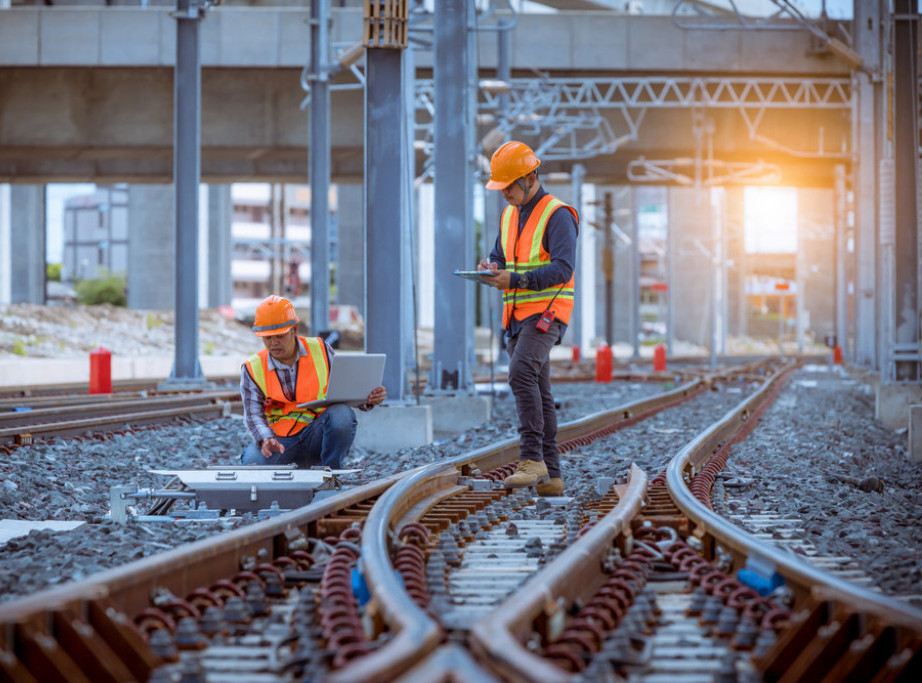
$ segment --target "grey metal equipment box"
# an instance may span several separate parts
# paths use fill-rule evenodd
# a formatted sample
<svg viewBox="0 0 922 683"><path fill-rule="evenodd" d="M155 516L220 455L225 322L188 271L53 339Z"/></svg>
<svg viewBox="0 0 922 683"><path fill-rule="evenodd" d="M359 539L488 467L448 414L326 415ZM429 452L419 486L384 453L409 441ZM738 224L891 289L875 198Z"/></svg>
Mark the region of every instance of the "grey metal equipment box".
<svg viewBox="0 0 922 683"><path fill-rule="evenodd" d="M210 509L217 509L246 511L269 509L274 502L282 509L294 509L311 503L315 491L338 488L337 474L353 473L360 470L298 469L286 466L237 466L233 467L182 471L151 470L152 473L178 477L187 489L195 492L197 502L204 502Z"/></svg>

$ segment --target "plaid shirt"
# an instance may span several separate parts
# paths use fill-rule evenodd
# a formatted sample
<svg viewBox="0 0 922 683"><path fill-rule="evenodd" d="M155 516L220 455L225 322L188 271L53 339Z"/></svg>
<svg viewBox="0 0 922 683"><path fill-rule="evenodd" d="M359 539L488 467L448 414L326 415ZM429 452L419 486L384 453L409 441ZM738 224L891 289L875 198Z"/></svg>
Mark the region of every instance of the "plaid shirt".
<svg viewBox="0 0 922 683"><path fill-rule="evenodd" d="M264 406L265 396L260 388L250 375L244 363L241 369L240 389L244 411L244 422L249 432L256 443L260 445L265 438L276 437L266 418ZM270 371L275 370L277 374L283 393L288 400L294 400L297 377L297 368L300 358L307 353L299 339L297 358L292 366L287 366L279 362L270 353L268 357L268 366ZM334 352L328 343L324 342L327 358L332 368Z"/></svg>

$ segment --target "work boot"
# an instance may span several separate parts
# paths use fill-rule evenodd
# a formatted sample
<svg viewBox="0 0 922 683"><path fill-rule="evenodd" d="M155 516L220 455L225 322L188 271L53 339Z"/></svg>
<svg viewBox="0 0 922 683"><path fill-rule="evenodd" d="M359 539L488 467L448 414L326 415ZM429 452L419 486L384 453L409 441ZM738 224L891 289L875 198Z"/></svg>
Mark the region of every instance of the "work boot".
<svg viewBox="0 0 922 683"><path fill-rule="evenodd" d="M553 477L546 482L536 484L535 489L536 493L541 496L562 496L565 488L561 477Z"/></svg>
<svg viewBox="0 0 922 683"><path fill-rule="evenodd" d="M515 473L505 478L504 483L504 488L519 488L531 486L538 483L547 482L549 478L547 468L543 461L537 461L522 459L517 462Z"/></svg>

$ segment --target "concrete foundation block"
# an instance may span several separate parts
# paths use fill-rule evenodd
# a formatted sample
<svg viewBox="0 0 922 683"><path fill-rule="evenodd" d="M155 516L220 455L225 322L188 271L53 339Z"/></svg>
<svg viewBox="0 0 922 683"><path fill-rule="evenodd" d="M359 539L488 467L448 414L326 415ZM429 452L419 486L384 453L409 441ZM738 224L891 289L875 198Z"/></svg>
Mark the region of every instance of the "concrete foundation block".
<svg viewBox="0 0 922 683"><path fill-rule="evenodd" d="M875 406L875 418L887 427L894 429L902 429L909 427L910 415L909 409L911 404L922 403L922 386L916 384L891 383L880 385L877 390Z"/></svg>
<svg viewBox="0 0 922 683"><path fill-rule="evenodd" d="M355 410L358 422L355 444L360 447L379 452L388 452L410 447L415 447L433 443L433 425L432 408L428 405L382 405L366 412Z"/></svg>
<svg viewBox="0 0 922 683"><path fill-rule="evenodd" d="M421 404L431 406L432 410L433 431L437 434L442 433L456 433L480 426L491 419L492 398L488 396L479 396L463 395L461 396L442 396L420 397Z"/></svg>
<svg viewBox="0 0 922 683"><path fill-rule="evenodd" d="M909 406L909 427L908 434L909 444L908 451L911 462L922 462L922 404L914 404Z"/></svg>

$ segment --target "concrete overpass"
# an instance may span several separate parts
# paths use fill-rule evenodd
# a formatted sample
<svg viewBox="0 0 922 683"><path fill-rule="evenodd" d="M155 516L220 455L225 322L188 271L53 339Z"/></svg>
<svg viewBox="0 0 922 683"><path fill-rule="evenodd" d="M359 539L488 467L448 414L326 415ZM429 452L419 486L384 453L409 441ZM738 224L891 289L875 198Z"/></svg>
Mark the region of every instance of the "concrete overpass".
<svg viewBox="0 0 922 683"><path fill-rule="evenodd" d="M585 12L520 15L511 39L512 95L536 103L535 111L518 129L519 138L539 140L564 116L596 117L598 130L580 134L608 136L604 154L583 158L587 182L626 183L629 163L639 159L694 158L693 110L699 112L699 152L725 162L778 164L785 184L832 186L834 164L850 161L852 97L848 66L817 46L813 36L792 22L789 31L700 31L679 29L669 17ZM0 182L41 183L54 181L169 182L172 173L174 22L168 8L106 7L16 7L0 14ZM202 22L202 180L209 183L254 180L304 182L307 175L307 114L298 107L306 96L299 79L311 48L307 10L284 7L218 7ZM332 180L358 182L362 176L364 111L355 75L343 70L332 95ZM331 42L345 48L361 38L361 8L334 8ZM481 79L494 76L497 59L496 32L484 31L477 38ZM431 78L432 52L416 53L418 79ZM572 160L547 154L546 171L568 170ZM491 111L491 95L485 92L480 97L482 113ZM426 110L419 110L418 123L427 123ZM478 132L483 136L493 125L487 122Z"/></svg>

